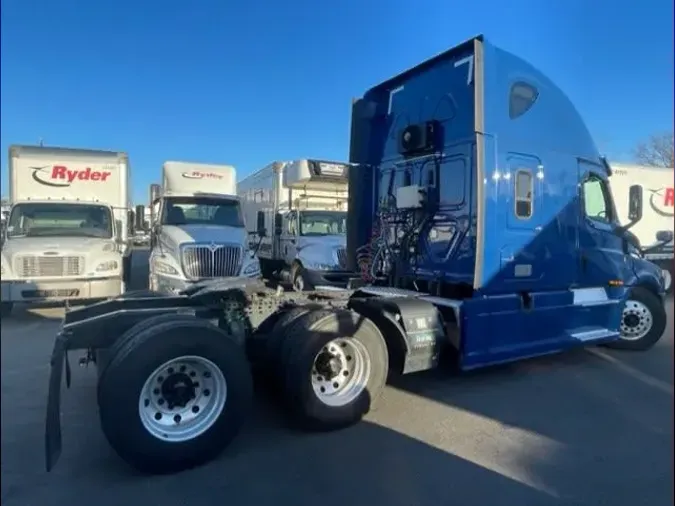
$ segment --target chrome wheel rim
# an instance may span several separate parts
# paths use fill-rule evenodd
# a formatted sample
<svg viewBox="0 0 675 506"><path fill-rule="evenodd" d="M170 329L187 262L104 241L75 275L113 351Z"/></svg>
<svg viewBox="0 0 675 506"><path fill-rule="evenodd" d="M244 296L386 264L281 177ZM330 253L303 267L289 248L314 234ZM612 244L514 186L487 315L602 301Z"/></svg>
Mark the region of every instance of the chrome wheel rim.
<svg viewBox="0 0 675 506"><path fill-rule="evenodd" d="M625 306L622 314L621 329L621 339L628 341L633 341L641 339L647 335L651 329L653 324L653 318L651 312L647 306L640 301L632 300L628 300Z"/></svg>
<svg viewBox="0 0 675 506"><path fill-rule="evenodd" d="M354 339L336 339L329 342L315 357L312 369L312 387L315 394L320 401L327 406L336 407L344 406L352 402L361 395L366 388L371 374L371 361L367 350L361 342Z"/></svg>
<svg viewBox="0 0 675 506"><path fill-rule="evenodd" d="M227 384L221 369L207 358L196 356L182 356L166 362L157 368L148 378L142 388L139 400L139 415L144 428L153 436L164 441L173 442L182 442L192 440L210 429L223 412L227 397Z"/></svg>

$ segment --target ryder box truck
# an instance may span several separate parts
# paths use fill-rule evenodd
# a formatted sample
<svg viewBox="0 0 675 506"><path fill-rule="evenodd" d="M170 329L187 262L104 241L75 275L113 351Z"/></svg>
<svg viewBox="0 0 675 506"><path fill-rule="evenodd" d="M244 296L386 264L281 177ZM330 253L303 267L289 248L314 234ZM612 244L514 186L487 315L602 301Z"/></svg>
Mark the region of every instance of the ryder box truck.
<svg viewBox="0 0 675 506"><path fill-rule="evenodd" d="M9 179L11 208L5 231L5 240L1 255L2 314L8 314L15 302L31 302L106 298L119 295L125 291L126 279L130 269L130 249L128 245L129 167L127 153L80 149L14 145L9 148Z"/></svg>

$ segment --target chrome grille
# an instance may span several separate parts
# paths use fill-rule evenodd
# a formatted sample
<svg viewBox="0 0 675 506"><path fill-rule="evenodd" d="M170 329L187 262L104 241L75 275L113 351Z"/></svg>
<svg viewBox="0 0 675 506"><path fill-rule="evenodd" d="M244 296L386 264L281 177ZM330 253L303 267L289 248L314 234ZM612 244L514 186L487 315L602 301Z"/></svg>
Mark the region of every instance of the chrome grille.
<svg viewBox="0 0 675 506"><path fill-rule="evenodd" d="M191 245L182 247L182 262L185 275L190 279L197 279L227 277L234 277L238 275L241 267L242 250L241 246L217 244L215 245Z"/></svg>
<svg viewBox="0 0 675 506"><path fill-rule="evenodd" d="M16 257L15 262L15 271L19 277L28 278L51 277L66 277L83 275L84 267L84 258L76 256L30 256L26 255Z"/></svg>
<svg viewBox="0 0 675 506"><path fill-rule="evenodd" d="M338 248L337 251L337 255L338 263L341 268L346 268L347 264L347 256L346 249L344 248Z"/></svg>

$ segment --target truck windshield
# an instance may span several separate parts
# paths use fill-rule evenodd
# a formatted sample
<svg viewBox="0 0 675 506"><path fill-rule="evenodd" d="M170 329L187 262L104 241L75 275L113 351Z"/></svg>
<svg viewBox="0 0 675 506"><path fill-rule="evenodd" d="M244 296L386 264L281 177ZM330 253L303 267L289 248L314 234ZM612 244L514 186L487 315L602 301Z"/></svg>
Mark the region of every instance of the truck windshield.
<svg viewBox="0 0 675 506"><path fill-rule="evenodd" d="M332 211L300 211L300 235L307 236L334 235L345 235L346 231L346 212Z"/></svg>
<svg viewBox="0 0 675 506"><path fill-rule="evenodd" d="M43 237L62 236L108 238L112 238L112 219L110 209L104 206L96 205L57 203L22 203L17 205L12 209L7 226L7 234L8 238L19 237Z"/></svg>
<svg viewBox="0 0 675 506"><path fill-rule="evenodd" d="M167 225L208 225L238 227L244 227L239 201L209 197L171 197L165 199L162 224Z"/></svg>

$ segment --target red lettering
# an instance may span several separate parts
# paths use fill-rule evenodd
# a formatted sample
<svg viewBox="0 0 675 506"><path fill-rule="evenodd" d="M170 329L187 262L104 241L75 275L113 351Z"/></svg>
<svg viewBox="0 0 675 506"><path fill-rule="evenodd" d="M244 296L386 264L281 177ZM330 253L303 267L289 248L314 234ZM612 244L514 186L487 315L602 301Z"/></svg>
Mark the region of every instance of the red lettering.
<svg viewBox="0 0 675 506"><path fill-rule="evenodd" d="M64 166L59 165L55 165L52 170L51 179L64 179L71 183L75 181L75 179L82 181L100 181L105 182L112 173L107 171L99 171L93 170L89 167L83 170L71 170Z"/></svg>
<svg viewBox="0 0 675 506"><path fill-rule="evenodd" d="M66 178L66 174L67 168L64 166L54 166L52 172L52 179L64 179Z"/></svg>
<svg viewBox="0 0 675 506"><path fill-rule="evenodd" d="M664 199L664 206L669 207L673 207L675 202L675 189L673 188L667 188L665 192Z"/></svg>

